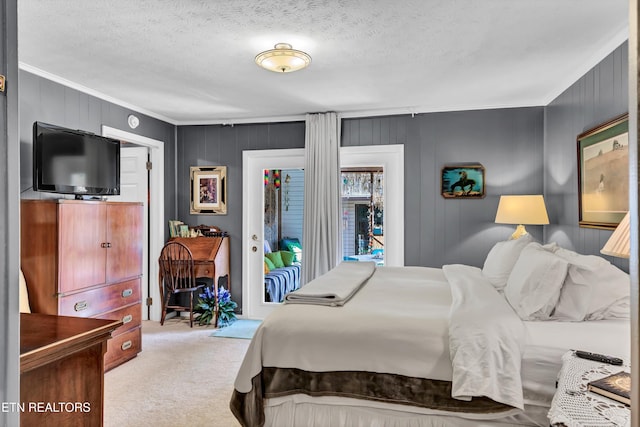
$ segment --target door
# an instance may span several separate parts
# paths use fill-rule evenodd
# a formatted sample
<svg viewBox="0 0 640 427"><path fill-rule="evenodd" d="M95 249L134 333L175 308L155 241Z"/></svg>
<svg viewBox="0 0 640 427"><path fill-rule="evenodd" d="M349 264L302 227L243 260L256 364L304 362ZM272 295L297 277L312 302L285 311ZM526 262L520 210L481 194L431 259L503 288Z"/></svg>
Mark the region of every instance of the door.
<svg viewBox="0 0 640 427"><path fill-rule="evenodd" d="M304 149L289 149L287 150L252 150L243 152L243 258L242 262L243 276L243 314L250 318L263 318L279 305L265 302L264 271L264 169L304 169ZM398 144L368 146L342 147L340 155L341 167L358 167L379 166L385 171L384 190L383 194L385 210L383 219L385 236L385 245L384 264L390 266L404 266L404 145ZM301 242L304 263L304 242Z"/></svg>
<svg viewBox="0 0 640 427"><path fill-rule="evenodd" d="M60 292L64 293L91 286L105 283L106 275L105 267L106 259L106 205L102 203L83 202L81 203L64 203L58 205L59 224L58 237L59 253L64 253L65 257L60 257L59 278Z"/></svg>
<svg viewBox="0 0 640 427"><path fill-rule="evenodd" d="M304 165L304 149L292 149L288 150L255 150L243 152L243 275L243 311L249 319L262 319L278 306L278 303L266 302L264 280L264 228L265 221L264 170L283 169L302 169ZM303 252L304 254L304 242L302 242Z"/></svg>
<svg viewBox="0 0 640 427"><path fill-rule="evenodd" d="M149 192L149 182L147 166L148 154L148 148L137 146L130 144L122 144L121 153L121 187L119 196L109 197L109 201L128 202L136 202L143 203L143 211L141 216L142 224L141 230L143 243L141 255L142 259L142 278L143 300L146 299L149 283L149 257L148 248L149 220L149 208L148 204ZM137 216L131 220L137 221Z"/></svg>
<svg viewBox="0 0 640 427"><path fill-rule="evenodd" d="M143 258L143 248L144 244L143 235L144 224L143 217L143 207L136 203L124 203L120 204L107 204L107 241L109 245L107 253L106 275L109 282L117 281L128 278L137 276L142 274Z"/></svg>

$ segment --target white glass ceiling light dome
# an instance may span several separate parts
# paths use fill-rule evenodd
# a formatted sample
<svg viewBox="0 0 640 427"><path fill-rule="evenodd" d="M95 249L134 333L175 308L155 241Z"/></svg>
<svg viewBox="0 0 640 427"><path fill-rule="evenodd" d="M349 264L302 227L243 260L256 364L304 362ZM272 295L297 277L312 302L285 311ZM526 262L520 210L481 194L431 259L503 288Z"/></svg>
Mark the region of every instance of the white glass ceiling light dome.
<svg viewBox="0 0 640 427"><path fill-rule="evenodd" d="M297 71L306 67L311 63L311 57L305 52L293 49L291 45L286 43L277 43L273 49L262 52L255 57L255 62L261 67L271 71L282 73Z"/></svg>

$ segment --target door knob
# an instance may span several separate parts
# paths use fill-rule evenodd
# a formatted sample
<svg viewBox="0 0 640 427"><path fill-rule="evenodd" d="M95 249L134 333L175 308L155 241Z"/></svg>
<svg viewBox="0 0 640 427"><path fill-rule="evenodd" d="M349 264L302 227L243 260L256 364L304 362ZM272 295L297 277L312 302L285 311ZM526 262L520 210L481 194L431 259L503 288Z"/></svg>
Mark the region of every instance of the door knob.
<svg viewBox="0 0 640 427"><path fill-rule="evenodd" d="M257 247L256 246L252 246L251 250L254 252L258 251L257 250Z"/></svg>

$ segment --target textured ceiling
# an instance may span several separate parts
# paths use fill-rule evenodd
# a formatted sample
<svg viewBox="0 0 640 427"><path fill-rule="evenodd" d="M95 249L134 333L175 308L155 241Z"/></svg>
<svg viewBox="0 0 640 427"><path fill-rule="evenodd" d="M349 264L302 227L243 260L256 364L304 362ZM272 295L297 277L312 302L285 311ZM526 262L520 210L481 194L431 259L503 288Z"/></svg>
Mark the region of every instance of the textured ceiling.
<svg viewBox="0 0 640 427"><path fill-rule="evenodd" d="M286 119L312 112L335 111L351 116L540 105L548 103L627 38L628 0L305 0L240 0L18 0L20 68L81 88L89 88L91 93L175 124L239 122ZM294 73L279 74L259 69L254 62L255 55L281 41L312 55L311 67Z"/></svg>

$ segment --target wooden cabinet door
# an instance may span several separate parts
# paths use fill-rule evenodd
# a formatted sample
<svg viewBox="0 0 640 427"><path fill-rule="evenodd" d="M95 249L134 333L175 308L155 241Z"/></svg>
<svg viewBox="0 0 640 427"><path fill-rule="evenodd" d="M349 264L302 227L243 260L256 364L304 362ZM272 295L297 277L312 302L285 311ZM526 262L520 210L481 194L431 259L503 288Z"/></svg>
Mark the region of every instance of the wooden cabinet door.
<svg viewBox="0 0 640 427"><path fill-rule="evenodd" d="M112 282L142 275L143 245L143 209L142 204L126 203L107 204L107 238L109 245L106 267L107 281Z"/></svg>
<svg viewBox="0 0 640 427"><path fill-rule="evenodd" d="M59 221L58 234L59 292L65 293L104 283L106 279L105 273L106 249L105 245L106 241L106 206L101 203L63 203L58 206Z"/></svg>

